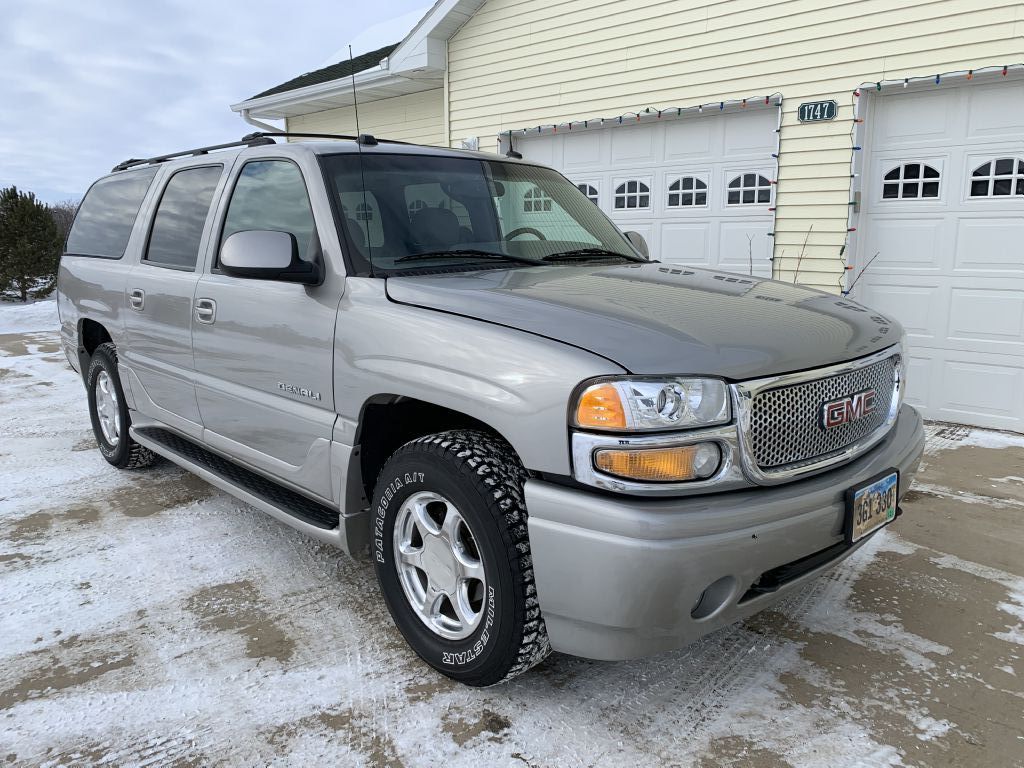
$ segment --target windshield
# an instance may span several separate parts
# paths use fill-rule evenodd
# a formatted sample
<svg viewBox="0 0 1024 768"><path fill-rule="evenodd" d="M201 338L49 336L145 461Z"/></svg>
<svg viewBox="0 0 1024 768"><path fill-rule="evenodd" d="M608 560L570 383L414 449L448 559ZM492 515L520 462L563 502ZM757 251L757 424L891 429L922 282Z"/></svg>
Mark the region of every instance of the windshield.
<svg viewBox="0 0 1024 768"><path fill-rule="evenodd" d="M378 274L447 268L477 269L488 266L514 266L553 260L620 258L637 260L637 256L618 229L572 183L553 170L531 165L466 158L367 153L362 156L363 169L356 154L325 155L322 166L334 201L339 228L346 233L357 274Z"/></svg>

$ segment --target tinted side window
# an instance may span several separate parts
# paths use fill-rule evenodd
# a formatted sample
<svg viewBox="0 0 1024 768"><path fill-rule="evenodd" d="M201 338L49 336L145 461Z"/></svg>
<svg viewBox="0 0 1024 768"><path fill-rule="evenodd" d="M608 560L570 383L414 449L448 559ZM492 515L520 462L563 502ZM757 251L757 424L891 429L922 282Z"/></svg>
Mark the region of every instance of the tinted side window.
<svg viewBox="0 0 1024 768"><path fill-rule="evenodd" d="M314 221L306 188L299 168L288 160L264 160L247 163L239 174L228 209L221 238L221 244L234 232L250 230L272 230L292 233L297 240L299 257L312 261L312 254L308 254L314 228Z"/></svg>
<svg viewBox="0 0 1024 768"><path fill-rule="evenodd" d="M180 170L170 178L162 194L153 223L145 260L159 264L194 269L205 223L209 212L214 192L222 172L222 165Z"/></svg>
<svg viewBox="0 0 1024 768"><path fill-rule="evenodd" d="M79 207L67 241L66 252L70 254L114 258L122 257L144 197L156 173L157 168L148 168L143 170L119 173L99 180L90 189Z"/></svg>

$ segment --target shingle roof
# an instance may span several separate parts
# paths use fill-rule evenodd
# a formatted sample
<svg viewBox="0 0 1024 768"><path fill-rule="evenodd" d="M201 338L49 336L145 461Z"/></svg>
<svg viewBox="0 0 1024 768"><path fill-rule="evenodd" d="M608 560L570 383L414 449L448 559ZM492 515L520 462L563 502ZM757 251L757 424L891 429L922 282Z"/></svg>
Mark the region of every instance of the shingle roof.
<svg viewBox="0 0 1024 768"><path fill-rule="evenodd" d="M351 61L347 59L327 67L306 73L253 96L252 99L273 95L312 85L328 82L350 76L377 66L381 60L389 56L398 46L398 42L354 57Z"/></svg>

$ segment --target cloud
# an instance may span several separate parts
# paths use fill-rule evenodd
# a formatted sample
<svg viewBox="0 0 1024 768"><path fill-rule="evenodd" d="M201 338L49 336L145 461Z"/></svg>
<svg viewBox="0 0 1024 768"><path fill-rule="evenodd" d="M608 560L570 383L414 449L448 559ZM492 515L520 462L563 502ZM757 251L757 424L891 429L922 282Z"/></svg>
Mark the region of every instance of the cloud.
<svg viewBox="0 0 1024 768"><path fill-rule="evenodd" d="M38 0L6 6L0 32L0 187L15 184L49 201L80 197L93 180L127 157L147 156L238 138L251 129L227 106L322 64L324 57L375 24L421 9L424 0L379 0L371 5L311 0L294 6L265 0L197 3L180 0L107 0L101 3Z"/></svg>

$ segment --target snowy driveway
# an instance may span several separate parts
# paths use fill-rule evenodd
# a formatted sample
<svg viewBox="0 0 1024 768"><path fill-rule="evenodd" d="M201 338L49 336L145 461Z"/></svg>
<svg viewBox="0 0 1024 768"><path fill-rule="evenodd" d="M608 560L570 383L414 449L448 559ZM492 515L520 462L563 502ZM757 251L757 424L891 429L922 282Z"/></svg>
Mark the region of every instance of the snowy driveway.
<svg viewBox="0 0 1024 768"><path fill-rule="evenodd" d="M716 633L687 650L629 663L596 663L557 655L513 684L481 691L460 687L426 668L406 647L379 600L372 567L307 539L166 463L137 473L111 469L93 446L81 380L67 365L52 328L52 302L27 308L0 305L0 763L66 765L254 765L649 766L1023 765L1024 741L1024 438L932 424L925 466L901 518L857 555L777 609Z"/></svg>

